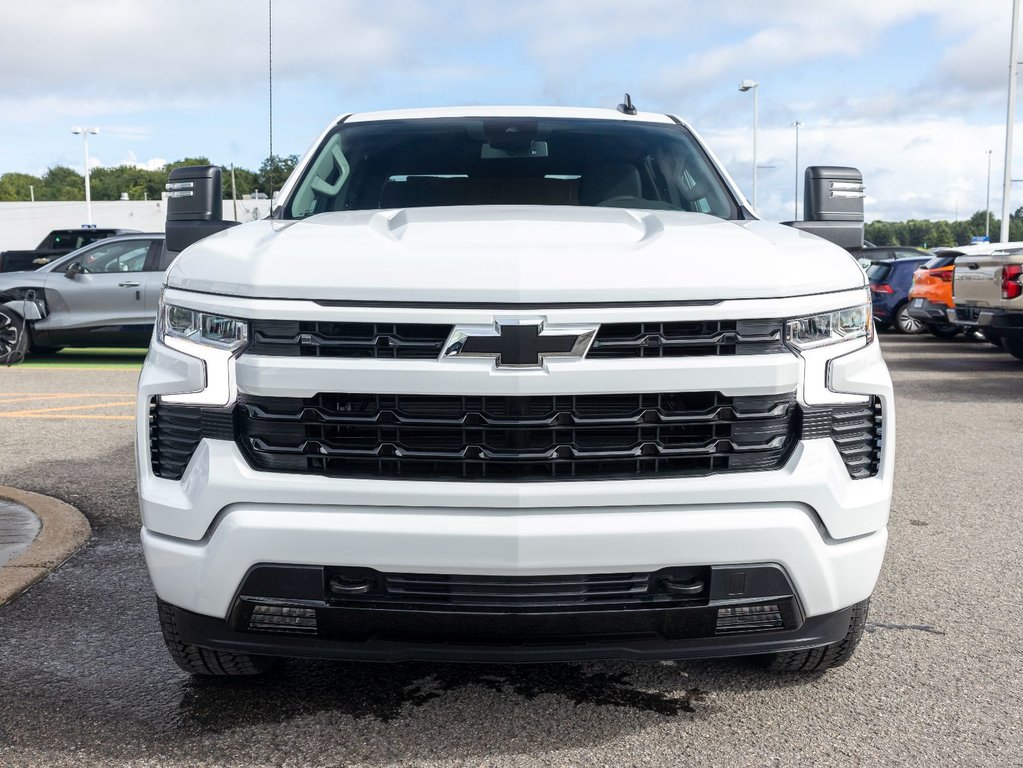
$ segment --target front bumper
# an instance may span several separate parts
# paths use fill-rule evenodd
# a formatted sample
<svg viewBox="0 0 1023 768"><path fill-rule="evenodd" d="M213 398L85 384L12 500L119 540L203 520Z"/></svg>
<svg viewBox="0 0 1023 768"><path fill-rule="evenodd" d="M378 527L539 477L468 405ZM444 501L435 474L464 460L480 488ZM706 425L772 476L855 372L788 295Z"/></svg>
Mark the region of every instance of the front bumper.
<svg viewBox="0 0 1023 768"><path fill-rule="evenodd" d="M386 572L516 577L649 572L681 567L733 568L759 564L777 565L791 586L788 595L798 620L778 630L717 638L713 632L628 639L614 632L555 648L549 643L523 643L524 653L469 641L466 658L523 658L587 658L647 655L656 658L754 653L819 645L841 638L848 626L847 609L870 596L882 565L892 487L894 420L891 382L876 343L832 359L824 349L805 354L642 362L630 370L597 361L532 373L495 372L486 366L383 362L351 363L303 359L241 358L237 368L237 390L252 394L302 397L341 383L353 392L452 392L456 386L475 393L530 394L712 388L730 394L797 392L799 402L817 405L879 399L884 413L879 469L874 477L852 480L831 437L801 440L781 469L697 477L528 483L456 482L335 478L253 470L233 440L203 438L179 481L156 477L151 469L147 420L140 418L137 437L143 548L158 597L178 608L197 645L257 652L361 658L451 658L441 641L389 640L386 632L358 641L343 637L291 637L249 633L235 621L246 575L258 564L320 568L357 567ZM203 388L202 361L154 343L140 380L139 413L146 414L152 397ZM710 603L684 611L716 611ZM310 597L282 595L285 604Z"/></svg>

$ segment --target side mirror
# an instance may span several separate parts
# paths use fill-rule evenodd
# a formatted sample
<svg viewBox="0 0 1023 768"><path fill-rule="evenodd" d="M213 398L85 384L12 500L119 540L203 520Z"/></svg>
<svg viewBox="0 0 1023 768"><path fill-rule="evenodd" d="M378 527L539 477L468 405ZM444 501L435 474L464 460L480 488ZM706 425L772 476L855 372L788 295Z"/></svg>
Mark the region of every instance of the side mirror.
<svg viewBox="0 0 1023 768"><path fill-rule="evenodd" d="M222 172L218 166L186 166L172 170L166 185L167 197L166 248L170 252L179 252L195 242L229 227L236 226L239 222L222 220Z"/></svg>
<svg viewBox="0 0 1023 768"><path fill-rule="evenodd" d="M63 273L65 278L73 280L83 271L82 268L81 263L76 261L71 263Z"/></svg>
<svg viewBox="0 0 1023 768"><path fill-rule="evenodd" d="M804 221L783 222L790 226L819 236L849 250L856 250L863 247L864 220L864 186L861 172L856 168L832 166L810 166L805 170L804 189Z"/></svg>

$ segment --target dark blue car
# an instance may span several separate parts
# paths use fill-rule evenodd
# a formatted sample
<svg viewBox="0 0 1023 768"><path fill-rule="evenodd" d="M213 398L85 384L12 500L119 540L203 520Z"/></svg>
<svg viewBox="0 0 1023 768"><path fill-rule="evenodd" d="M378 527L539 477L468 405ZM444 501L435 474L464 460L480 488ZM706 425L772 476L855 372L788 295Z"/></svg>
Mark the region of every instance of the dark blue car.
<svg viewBox="0 0 1023 768"><path fill-rule="evenodd" d="M923 325L908 314L908 294L912 284L913 274L916 269L931 258L931 254L922 254L920 258L887 259L872 262L867 271L871 291L874 321L877 328L883 330L893 327L901 333L921 333L924 329Z"/></svg>

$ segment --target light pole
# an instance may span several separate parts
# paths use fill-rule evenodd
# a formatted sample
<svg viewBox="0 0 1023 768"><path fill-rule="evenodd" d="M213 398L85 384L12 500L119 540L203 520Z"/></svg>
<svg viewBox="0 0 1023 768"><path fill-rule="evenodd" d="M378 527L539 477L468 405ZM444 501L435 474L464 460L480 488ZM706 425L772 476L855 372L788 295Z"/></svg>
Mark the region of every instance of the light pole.
<svg viewBox="0 0 1023 768"><path fill-rule="evenodd" d="M795 129L795 167L794 190L794 215L793 220L798 220L798 202L799 180L799 129L803 124L797 120L792 123Z"/></svg>
<svg viewBox="0 0 1023 768"><path fill-rule="evenodd" d="M753 123L753 161L752 184L752 205L755 211L757 204L757 143L758 121L758 90L759 82L747 79L739 82L739 92L753 91L753 102L754 106Z"/></svg>
<svg viewBox="0 0 1023 768"><path fill-rule="evenodd" d="M987 150L988 159L987 168L987 186L986 209L986 217L985 236L990 243L990 195L991 173L991 166L992 150Z"/></svg>
<svg viewBox="0 0 1023 768"><path fill-rule="evenodd" d="M1019 0L1013 0L1010 45L1009 70L1004 167L1003 184L1002 217L1000 235L1000 242L1007 242L1009 235L1009 211L1011 188L1011 171L1013 132L1015 117L1016 88L1019 14Z"/></svg>
<svg viewBox="0 0 1023 768"><path fill-rule="evenodd" d="M89 159L87 137L89 134L96 135L99 133L99 129L95 127L76 127L71 129L72 134L78 135L79 133L83 138L84 162L85 196L86 204L87 223L90 227L93 224L91 212L91 199L90 178Z"/></svg>

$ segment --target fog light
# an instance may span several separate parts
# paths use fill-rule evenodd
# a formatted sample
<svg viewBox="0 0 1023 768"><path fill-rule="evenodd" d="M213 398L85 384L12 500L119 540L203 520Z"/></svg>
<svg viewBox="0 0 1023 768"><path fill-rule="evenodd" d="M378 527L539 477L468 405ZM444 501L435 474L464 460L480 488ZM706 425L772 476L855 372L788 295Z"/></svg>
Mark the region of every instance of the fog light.
<svg viewBox="0 0 1023 768"><path fill-rule="evenodd" d="M784 628L784 619L777 604L760 605L719 608L718 613L716 630L717 634L722 634L771 630Z"/></svg>
<svg viewBox="0 0 1023 768"><path fill-rule="evenodd" d="M258 605L253 608L248 627L252 630L272 632L284 632L315 633L317 629L317 621L315 609L285 606L263 605Z"/></svg>

